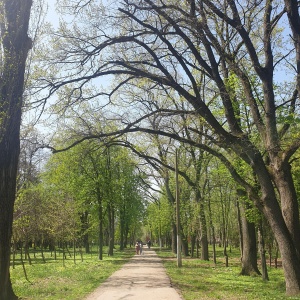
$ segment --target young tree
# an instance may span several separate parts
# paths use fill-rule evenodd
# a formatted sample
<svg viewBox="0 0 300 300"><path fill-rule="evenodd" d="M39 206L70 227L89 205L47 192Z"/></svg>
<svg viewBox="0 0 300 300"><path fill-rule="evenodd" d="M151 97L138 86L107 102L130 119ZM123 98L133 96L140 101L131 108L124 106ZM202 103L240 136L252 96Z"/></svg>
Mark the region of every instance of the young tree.
<svg viewBox="0 0 300 300"><path fill-rule="evenodd" d="M12 289L9 272L10 260L10 251L13 217L13 210L15 199L17 170L20 147L20 133L21 113L23 101L24 78L26 61L28 53L31 47L31 40L28 36L28 30L32 0L2 0L0 3L0 27L1 43L0 58L1 62L0 73L0 176L0 262L0 299L18 299Z"/></svg>

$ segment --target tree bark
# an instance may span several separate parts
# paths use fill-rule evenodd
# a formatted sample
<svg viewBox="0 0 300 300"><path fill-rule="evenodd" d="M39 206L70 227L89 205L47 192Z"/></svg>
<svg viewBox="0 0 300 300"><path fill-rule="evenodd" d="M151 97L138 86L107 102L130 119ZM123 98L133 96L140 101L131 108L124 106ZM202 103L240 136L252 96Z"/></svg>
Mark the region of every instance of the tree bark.
<svg viewBox="0 0 300 300"><path fill-rule="evenodd" d="M10 263L10 252L14 204L15 200L16 184L18 160L20 151L20 135L21 113L23 98L24 80L25 66L28 52L31 47L31 41L27 34L32 0L7 0L0 2L1 26L1 38L3 50L2 54L0 86L0 154L0 248L0 299L10 300L17 298L12 289L9 271Z"/></svg>
<svg viewBox="0 0 300 300"><path fill-rule="evenodd" d="M203 204L204 199L200 199L199 203L200 205L200 223L201 237L200 241L201 245L201 259L204 260L208 261L209 259L208 243L207 232L207 225L204 207L204 202Z"/></svg>
<svg viewBox="0 0 300 300"><path fill-rule="evenodd" d="M114 215L114 207L113 203L109 202L107 207L108 223L108 231L109 229L108 236L108 254L109 256L113 256L114 248L114 232L115 234L114 225L115 220Z"/></svg>
<svg viewBox="0 0 300 300"><path fill-rule="evenodd" d="M125 201L122 205L122 206L119 213L120 223L119 227L120 233L120 250L122 251L126 245L127 228L126 215L126 206Z"/></svg>
<svg viewBox="0 0 300 300"><path fill-rule="evenodd" d="M195 249L197 238L196 232L192 232L191 237L191 256L193 259L194 255Z"/></svg>
<svg viewBox="0 0 300 300"><path fill-rule="evenodd" d="M262 278L264 281L268 281L269 279L268 274L266 257L265 252L266 254L265 248L265 244L263 230L262 222L260 222L258 229L259 250L260 252L261 261L262 273Z"/></svg>
<svg viewBox="0 0 300 300"><path fill-rule="evenodd" d="M243 241L242 262L242 267L241 274L244 275L261 274L259 270L258 271L257 260L257 253L256 236L255 227L254 223L249 223L244 214L242 214L242 233L243 231L242 237Z"/></svg>
<svg viewBox="0 0 300 300"><path fill-rule="evenodd" d="M172 237L171 241L172 251L174 254L177 254L177 232L176 223L174 222L172 222L172 229L171 236L172 234L171 238Z"/></svg>
<svg viewBox="0 0 300 300"><path fill-rule="evenodd" d="M90 253L89 237L88 230L88 211L84 211L81 215L80 217L81 223L81 228L83 236L82 237L82 242L86 253Z"/></svg>
<svg viewBox="0 0 300 300"><path fill-rule="evenodd" d="M99 238L99 251L98 256L99 260L103 260L103 212L102 201L101 192L99 187L98 186L96 190L97 194L98 211L99 229L99 234L98 232Z"/></svg>
<svg viewBox="0 0 300 300"><path fill-rule="evenodd" d="M241 275L261 274L258 268L257 263L257 250L256 235L255 224L248 221L246 217L247 203L240 203L239 207L241 223L241 244L242 248L241 253L242 253L241 258L242 266Z"/></svg>
<svg viewBox="0 0 300 300"><path fill-rule="evenodd" d="M299 220L296 221L295 214L299 215L298 204L296 204L297 198L295 198L294 187L293 183L289 181L292 177L290 168L284 167L283 164L278 163L279 158L270 156L273 165L272 173L274 181L280 192L280 204L274 200L276 197L272 181L270 180L270 176L262 162L255 162L254 169L261 187L262 194L261 198L264 205L262 206L258 204L258 206L268 221L272 229L278 245L282 260L282 263L285 276L286 286L286 293L289 295L298 295L300 292L300 271L299 244L297 234L300 230L299 225ZM294 211L293 212L289 211L289 205ZM283 181L279 181L280 177ZM282 174L284 174L284 179Z"/></svg>
<svg viewBox="0 0 300 300"><path fill-rule="evenodd" d="M295 245L284 221L279 207L274 207L274 204L271 210L268 206L264 206L264 213L269 222L272 229L278 245L282 260L282 264L285 276L286 286L286 291L288 295L298 295L300 292L300 263L296 249Z"/></svg>
<svg viewBox="0 0 300 300"><path fill-rule="evenodd" d="M216 242L215 233L215 229L213 224L212 215L211 205L210 196L208 199L208 205L209 219L209 223L211 230L211 235L213 250L213 259L215 265L216 263L216 245L215 247Z"/></svg>

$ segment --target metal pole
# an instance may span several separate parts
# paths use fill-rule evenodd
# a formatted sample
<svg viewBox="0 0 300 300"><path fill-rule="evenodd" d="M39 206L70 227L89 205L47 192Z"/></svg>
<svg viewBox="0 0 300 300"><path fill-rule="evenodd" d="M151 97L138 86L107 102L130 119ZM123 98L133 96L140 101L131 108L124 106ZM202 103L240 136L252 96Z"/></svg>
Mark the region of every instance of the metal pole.
<svg viewBox="0 0 300 300"><path fill-rule="evenodd" d="M181 245L180 226L180 208L179 191L178 172L178 153L176 148L175 157L175 171L176 189L176 216L177 234L177 265L178 267L182 267Z"/></svg>

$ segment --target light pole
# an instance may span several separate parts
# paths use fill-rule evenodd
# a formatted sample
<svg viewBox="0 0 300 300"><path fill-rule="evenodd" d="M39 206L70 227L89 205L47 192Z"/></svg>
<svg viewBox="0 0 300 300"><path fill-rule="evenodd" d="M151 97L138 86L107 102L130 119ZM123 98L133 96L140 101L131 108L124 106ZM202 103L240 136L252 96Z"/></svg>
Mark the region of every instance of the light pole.
<svg viewBox="0 0 300 300"><path fill-rule="evenodd" d="M176 148L175 157L175 171L176 189L176 217L177 235L177 265L178 267L182 267L181 245L180 224L180 208L179 191L178 172L178 152Z"/></svg>

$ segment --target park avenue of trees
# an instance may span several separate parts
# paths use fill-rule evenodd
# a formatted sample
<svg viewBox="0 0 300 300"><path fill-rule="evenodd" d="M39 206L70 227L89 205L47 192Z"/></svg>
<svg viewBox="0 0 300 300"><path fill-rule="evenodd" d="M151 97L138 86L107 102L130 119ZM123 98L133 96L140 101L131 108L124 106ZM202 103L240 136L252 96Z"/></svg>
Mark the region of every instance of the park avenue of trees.
<svg viewBox="0 0 300 300"><path fill-rule="evenodd" d="M137 220L144 220L150 236L176 249L176 230L173 206L175 200L174 157L177 148L179 154L180 196L182 200L180 232L183 241L182 252L193 255L200 245L202 259L209 259L208 244L217 240L224 248L225 258L228 244L241 246L241 274L258 273L268 280L264 244L271 249L276 243L282 260L287 295L299 295L300 289L299 160L300 23L299 4L296 0L261 1L159 0L129 1L72 0L59 1L60 24L55 29L45 24L37 32L34 44L29 37L30 12L36 11L38 1L1 0L1 125L0 250L0 299L18 299L12 289L9 273L11 243L34 241L48 247L65 246L72 241L79 243L88 251L90 238L96 239L98 244L108 243L111 255L116 241L124 248L140 234L134 226ZM24 125L18 177L21 113L22 106L26 112L34 110L48 132L42 141L31 127ZM37 165L37 148L51 149L53 154L39 171ZM261 269L256 262L257 235L261 257ZM25 64L29 52L32 58L26 74ZM69 218L64 218L58 213L64 213Z"/></svg>

